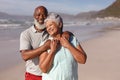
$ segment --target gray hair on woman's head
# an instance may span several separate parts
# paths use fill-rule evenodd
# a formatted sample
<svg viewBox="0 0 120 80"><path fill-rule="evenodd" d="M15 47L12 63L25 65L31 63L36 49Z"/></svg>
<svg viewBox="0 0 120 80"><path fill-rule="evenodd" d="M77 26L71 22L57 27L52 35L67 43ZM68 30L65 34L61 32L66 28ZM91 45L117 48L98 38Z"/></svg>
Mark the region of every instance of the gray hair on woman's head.
<svg viewBox="0 0 120 80"><path fill-rule="evenodd" d="M56 13L52 13L48 14L48 15L44 22L46 23L46 22L50 20L58 24L56 25L60 24L58 23L62 23L62 27L63 25L63 21L61 17L61 16ZM60 27L62 28L61 25Z"/></svg>
<svg viewBox="0 0 120 80"><path fill-rule="evenodd" d="M57 26L58 24L61 29L61 33L63 29L63 21L61 17L61 16L56 13L52 13L48 14L48 15L44 22L46 23L48 21L52 21L56 23L57 23ZM61 24L61 25L60 26L60 24Z"/></svg>

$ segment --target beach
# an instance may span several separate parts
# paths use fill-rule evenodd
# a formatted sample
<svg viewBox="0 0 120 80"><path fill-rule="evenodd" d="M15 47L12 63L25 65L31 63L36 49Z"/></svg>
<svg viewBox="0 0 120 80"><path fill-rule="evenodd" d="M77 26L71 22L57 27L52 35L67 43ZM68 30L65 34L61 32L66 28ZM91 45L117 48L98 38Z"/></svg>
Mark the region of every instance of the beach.
<svg viewBox="0 0 120 80"><path fill-rule="evenodd" d="M120 37L120 27L118 26L119 27L114 27L102 30L104 31L104 34L101 35L87 40L81 42L81 46L82 46L86 53L88 58L86 64L79 64L78 74L79 78L79 80L119 80L120 78L119 73L120 75L120 63L119 65L120 57ZM0 68L0 79L3 80L24 80L25 64L25 63L22 59L19 52L19 39L17 38L14 40L9 40L5 39L0 41L0 48L2 53L6 53L9 54L10 52L10 55L6 55L2 54L0 56L7 56L5 57L1 57L1 64L2 66ZM10 56L13 55L15 56ZM11 46L13 47L10 47ZM17 51L14 51L15 50Z"/></svg>
<svg viewBox="0 0 120 80"><path fill-rule="evenodd" d="M88 56L87 61L85 65L81 65L80 63L79 68L79 72L78 70L79 76L79 80L119 80L120 78L119 73L120 75L120 63L119 65L120 57L120 47L119 43L120 39L120 27L112 27L114 28L106 29L106 33L99 37L97 37L93 39L86 41L82 43L81 42L82 46L86 52L87 56Z"/></svg>

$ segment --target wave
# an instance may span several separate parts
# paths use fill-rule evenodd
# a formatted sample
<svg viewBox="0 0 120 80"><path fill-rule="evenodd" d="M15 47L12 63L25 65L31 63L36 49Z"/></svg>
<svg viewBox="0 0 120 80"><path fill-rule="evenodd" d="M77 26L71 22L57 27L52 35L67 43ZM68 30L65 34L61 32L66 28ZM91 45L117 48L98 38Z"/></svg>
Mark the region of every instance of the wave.
<svg viewBox="0 0 120 80"><path fill-rule="evenodd" d="M111 18L113 19L109 18L111 19L107 18L108 19L104 18L106 19L102 18L95 18L97 19L85 20L75 20L77 21L73 20L75 21L70 21L64 22L64 26L66 27L77 26L86 26L99 25L114 24L120 24L120 19L115 19ZM9 20L5 19L0 19L0 29L12 29L21 28L25 28L30 26L34 23L31 21L21 21L11 20L7 19Z"/></svg>
<svg viewBox="0 0 120 80"><path fill-rule="evenodd" d="M20 26L22 24L0 24L0 26L6 27L13 26Z"/></svg>
<svg viewBox="0 0 120 80"><path fill-rule="evenodd" d="M0 24L0 29L9 29L20 28L21 24Z"/></svg>

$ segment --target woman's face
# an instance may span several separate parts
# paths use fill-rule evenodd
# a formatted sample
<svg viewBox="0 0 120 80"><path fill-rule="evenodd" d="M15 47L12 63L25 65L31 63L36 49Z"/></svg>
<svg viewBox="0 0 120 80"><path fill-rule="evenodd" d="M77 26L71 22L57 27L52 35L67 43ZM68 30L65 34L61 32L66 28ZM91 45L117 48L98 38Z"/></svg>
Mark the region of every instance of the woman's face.
<svg viewBox="0 0 120 80"><path fill-rule="evenodd" d="M49 20L45 23L47 32L52 36L56 36L59 32L60 28L58 27L59 25L54 22L50 20Z"/></svg>

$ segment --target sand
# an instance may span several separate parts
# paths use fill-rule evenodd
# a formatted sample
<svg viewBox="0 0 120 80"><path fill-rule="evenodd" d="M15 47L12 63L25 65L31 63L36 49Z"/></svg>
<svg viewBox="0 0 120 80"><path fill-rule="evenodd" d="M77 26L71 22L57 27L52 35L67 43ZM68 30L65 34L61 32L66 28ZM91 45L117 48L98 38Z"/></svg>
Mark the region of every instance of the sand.
<svg viewBox="0 0 120 80"><path fill-rule="evenodd" d="M119 65L120 57L120 28L114 28L112 29L105 34L100 37L83 42L82 45L84 49L85 50L88 57L86 64L82 65L80 63L79 68L79 80L120 80L120 63Z"/></svg>
<svg viewBox="0 0 120 80"><path fill-rule="evenodd" d="M9 69L5 69L5 71L0 72L0 80L24 80L24 75L25 69L24 64L25 66L24 62L20 64L17 64L16 66L8 68Z"/></svg>
<svg viewBox="0 0 120 80"><path fill-rule="evenodd" d="M120 57L120 31L118 27L117 29L113 29L109 31L107 31L104 35L97 37L93 39L88 40L81 43L81 44L87 55L88 56L86 64L79 64L79 68L78 72L79 76L79 80L120 80L120 63L119 65ZM24 74L25 66L24 61L20 63L15 65L14 67L10 67L6 69L1 72L0 73L0 80L24 80Z"/></svg>

